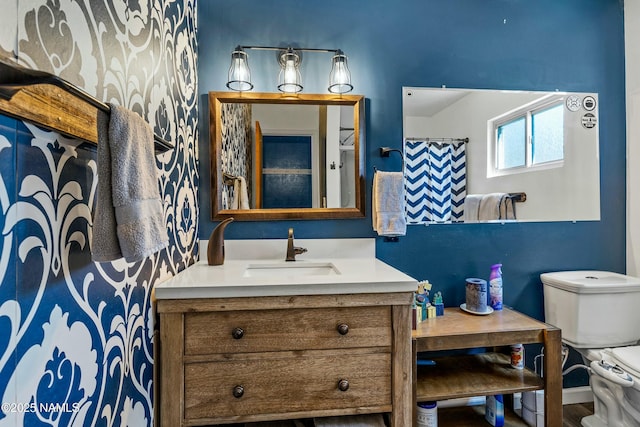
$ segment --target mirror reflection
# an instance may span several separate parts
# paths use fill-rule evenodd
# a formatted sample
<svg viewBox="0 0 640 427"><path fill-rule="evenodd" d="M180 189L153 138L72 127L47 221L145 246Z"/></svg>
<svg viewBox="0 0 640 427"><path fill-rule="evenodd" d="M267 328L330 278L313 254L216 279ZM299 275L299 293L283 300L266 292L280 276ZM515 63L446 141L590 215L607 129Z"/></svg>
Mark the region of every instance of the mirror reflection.
<svg viewBox="0 0 640 427"><path fill-rule="evenodd" d="M361 125L363 105L361 96L305 95L286 97L279 94L210 93L212 153L212 208L213 220L233 216L237 219L321 218L364 216L361 188L362 170L360 166L362 145Z"/></svg>
<svg viewBox="0 0 640 427"><path fill-rule="evenodd" d="M409 224L523 221L579 221L600 219L599 174L598 95L593 93L541 92L403 87L403 148L407 202L407 218Z"/></svg>

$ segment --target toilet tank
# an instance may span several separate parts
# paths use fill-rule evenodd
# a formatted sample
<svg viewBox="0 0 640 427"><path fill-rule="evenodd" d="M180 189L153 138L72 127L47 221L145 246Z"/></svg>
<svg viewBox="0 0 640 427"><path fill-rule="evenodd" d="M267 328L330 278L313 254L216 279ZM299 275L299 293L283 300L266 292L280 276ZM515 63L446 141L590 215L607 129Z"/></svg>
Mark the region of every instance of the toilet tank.
<svg viewBox="0 0 640 427"><path fill-rule="evenodd" d="M563 341L575 348L595 348L614 347L634 344L640 340L640 278L602 271L582 270L544 273L540 276L543 284L545 313L545 322L560 328Z"/></svg>

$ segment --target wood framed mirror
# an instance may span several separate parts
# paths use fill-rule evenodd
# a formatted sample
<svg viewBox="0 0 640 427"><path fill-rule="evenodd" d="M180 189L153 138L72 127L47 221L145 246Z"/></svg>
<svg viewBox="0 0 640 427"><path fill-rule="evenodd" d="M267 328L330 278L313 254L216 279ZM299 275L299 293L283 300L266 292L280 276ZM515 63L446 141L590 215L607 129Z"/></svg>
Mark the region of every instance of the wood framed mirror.
<svg viewBox="0 0 640 427"><path fill-rule="evenodd" d="M211 220L233 217L238 220L327 219L360 218L365 216L364 154L365 138L364 97L360 95L342 95L300 94L292 96L274 93L209 92L211 189Z"/></svg>

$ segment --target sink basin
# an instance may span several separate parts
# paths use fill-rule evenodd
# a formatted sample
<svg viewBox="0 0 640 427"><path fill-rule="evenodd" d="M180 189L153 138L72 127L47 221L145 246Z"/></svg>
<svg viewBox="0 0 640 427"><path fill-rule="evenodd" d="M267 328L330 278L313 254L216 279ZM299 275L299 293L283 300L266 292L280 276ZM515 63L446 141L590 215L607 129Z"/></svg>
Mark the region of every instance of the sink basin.
<svg viewBox="0 0 640 427"><path fill-rule="evenodd" d="M244 273L244 277L288 277L311 276L315 276L336 275L340 273L336 267L331 263L309 263L292 262L288 263L266 264L252 264L248 265Z"/></svg>

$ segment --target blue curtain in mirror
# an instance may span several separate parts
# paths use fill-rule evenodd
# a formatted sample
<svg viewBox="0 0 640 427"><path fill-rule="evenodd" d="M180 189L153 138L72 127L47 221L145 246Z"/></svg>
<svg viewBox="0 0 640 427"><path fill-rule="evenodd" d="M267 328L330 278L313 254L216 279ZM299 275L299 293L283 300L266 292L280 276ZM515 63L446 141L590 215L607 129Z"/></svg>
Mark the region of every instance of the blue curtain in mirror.
<svg viewBox="0 0 640 427"><path fill-rule="evenodd" d="M461 222L463 218L464 201L466 194L466 148L464 142L437 143L430 139L426 140L406 140L404 146L406 210L408 224L421 224L433 222Z"/></svg>

